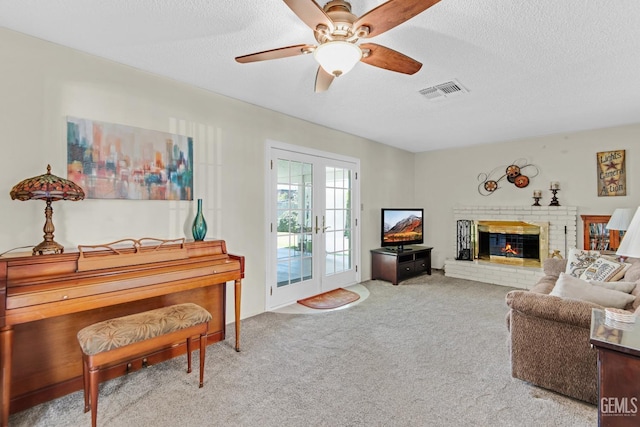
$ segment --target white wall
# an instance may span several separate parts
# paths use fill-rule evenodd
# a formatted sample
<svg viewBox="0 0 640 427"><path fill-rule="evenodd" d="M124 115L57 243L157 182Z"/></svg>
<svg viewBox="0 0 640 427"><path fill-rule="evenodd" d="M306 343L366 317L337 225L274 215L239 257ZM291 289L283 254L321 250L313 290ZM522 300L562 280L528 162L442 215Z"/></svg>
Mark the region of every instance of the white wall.
<svg viewBox="0 0 640 427"><path fill-rule="evenodd" d="M66 116L72 116L194 136L195 196L203 198L209 230L206 236L225 239L230 252L246 256L246 278L243 283L242 316L249 317L265 310L265 244L264 213L265 142L271 140L300 145L361 159L362 280L370 278L369 250L379 245L379 208L394 204L407 206L412 204L414 195L412 154L225 97L4 29L0 29L0 132L2 143L0 186L6 193L0 200L0 253L15 247L38 244L42 239L44 220L44 202L13 202L8 195L11 187L23 179L44 173L49 162L55 175L66 177ZM55 239L70 251L79 244L105 243L123 238L157 237L164 238L191 237L189 229L194 206L189 202L96 200L54 202ZM233 319L232 292L228 292L228 319Z"/></svg>
<svg viewBox="0 0 640 427"><path fill-rule="evenodd" d="M533 202L532 195L534 189L543 190L541 204L548 205L552 195L548 189L551 181L559 181L561 189L558 196L561 205L578 207L578 215L591 214L609 215L618 207L636 207L640 205L640 171L636 165L640 160L640 124L541 137L465 148L422 153L415 155L416 187L416 205L425 207L425 222L426 242L433 247L434 266L441 268L446 258L454 258L456 226L452 213L455 206L502 206L509 205L530 206ZM609 197L597 197L596 152L626 150L627 196ZM505 168L518 159L524 159L538 167L539 173L527 187L520 189L502 179L499 189L489 196L482 196L478 191L478 176L498 168L501 176ZM582 221L578 220L578 242L582 242ZM522 171L526 175L532 168Z"/></svg>
<svg viewBox="0 0 640 427"><path fill-rule="evenodd" d="M441 268L446 257L454 257L455 224L452 214L454 205L531 205L532 189L543 189L543 203L549 203L548 183L553 179L561 182L560 203L578 207L578 214L609 214L617 207L640 206L637 168L640 125L628 126L459 149L413 154L297 119L20 34L0 28L0 131L2 146L0 185L6 196L0 198L0 253L17 246L35 245L42 240L44 202L12 202L8 192L19 180L44 173L49 162L55 174L66 177L66 116L73 116L194 136L197 167L195 179L196 196L204 198L210 237L225 238L229 251L247 256L247 268L243 294L243 318L264 311L265 263L264 197L265 143L270 139L361 159L361 214L362 256L360 264L363 280L370 278L369 250L379 245L379 208L385 206L424 206L427 244L434 246L433 267ZM194 204L187 202L88 200L54 203L55 239L71 250L79 244L101 243L127 237L190 237L189 226ZM627 149L627 197L597 198L595 152ZM485 198L477 193L477 175L525 158L540 168L540 173L525 190L508 185ZM232 292L228 292L228 319L233 318Z"/></svg>

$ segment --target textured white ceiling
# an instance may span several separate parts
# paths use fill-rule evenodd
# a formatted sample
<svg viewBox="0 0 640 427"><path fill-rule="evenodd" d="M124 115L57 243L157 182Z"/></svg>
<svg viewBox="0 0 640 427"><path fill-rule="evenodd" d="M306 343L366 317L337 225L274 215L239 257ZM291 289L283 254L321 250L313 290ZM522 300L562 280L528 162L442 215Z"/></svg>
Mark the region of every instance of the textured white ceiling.
<svg viewBox="0 0 640 427"><path fill-rule="evenodd" d="M1 26L171 78L328 127L415 152L458 147L640 122L640 0L597 1L593 0L443 0L413 19L369 41L395 49L425 64L420 71L410 77L360 63L350 73L335 80L327 93L315 94L313 88L317 65L311 55L247 64L236 64L234 57L258 51L304 43L316 44L311 31L281 0L0 0L0 22ZM457 79L470 93L433 102L419 94L420 89ZM384 2L380 0L351 0L353 12L359 16Z"/></svg>

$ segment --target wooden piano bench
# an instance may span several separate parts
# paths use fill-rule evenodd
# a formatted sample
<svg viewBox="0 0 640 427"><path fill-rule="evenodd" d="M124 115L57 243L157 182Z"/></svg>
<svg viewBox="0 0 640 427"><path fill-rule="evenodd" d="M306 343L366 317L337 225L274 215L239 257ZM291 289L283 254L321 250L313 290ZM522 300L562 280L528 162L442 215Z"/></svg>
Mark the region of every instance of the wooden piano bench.
<svg viewBox="0 0 640 427"><path fill-rule="evenodd" d="M85 412L91 410L92 426L96 427L99 378L100 369L114 363L142 356L160 348L186 340L188 365L187 372L191 372L192 337L200 335L200 369L199 387L203 387L204 369L208 323L212 317L208 311L198 305L191 303L184 303L103 321L86 327L78 332L77 337L83 353L83 373Z"/></svg>

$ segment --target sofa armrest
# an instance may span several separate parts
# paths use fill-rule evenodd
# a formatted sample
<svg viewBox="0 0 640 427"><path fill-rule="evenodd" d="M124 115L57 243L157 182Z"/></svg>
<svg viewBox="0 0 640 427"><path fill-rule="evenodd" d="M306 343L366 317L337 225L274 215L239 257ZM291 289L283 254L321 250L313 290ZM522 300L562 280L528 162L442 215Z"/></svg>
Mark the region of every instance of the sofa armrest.
<svg viewBox="0 0 640 427"><path fill-rule="evenodd" d="M592 308L596 308L603 309L603 307L597 304L585 301L567 299L559 297L527 291L515 290L506 294L506 304L512 309L528 315L588 329L590 328Z"/></svg>
<svg viewBox="0 0 640 427"><path fill-rule="evenodd" d="M543 270L545 275L558 277L560 273L565 272L567 261L566 259L548 258L543 261Z"/></svg>

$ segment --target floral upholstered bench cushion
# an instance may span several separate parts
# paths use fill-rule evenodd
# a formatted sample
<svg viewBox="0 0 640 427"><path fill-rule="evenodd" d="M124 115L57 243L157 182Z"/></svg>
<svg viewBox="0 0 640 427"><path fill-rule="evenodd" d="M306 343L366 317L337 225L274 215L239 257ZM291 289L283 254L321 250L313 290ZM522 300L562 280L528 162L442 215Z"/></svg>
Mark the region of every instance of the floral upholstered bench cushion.
<svg viewBox="0 0 640 427"><path fill-rule="evenodd" d="M211 314L206 310L198 305L191 303L183 303L99 322L86 327L78 332L77 337L84 355L93 355L129 345L207 322L212 318Z"/></svg>

